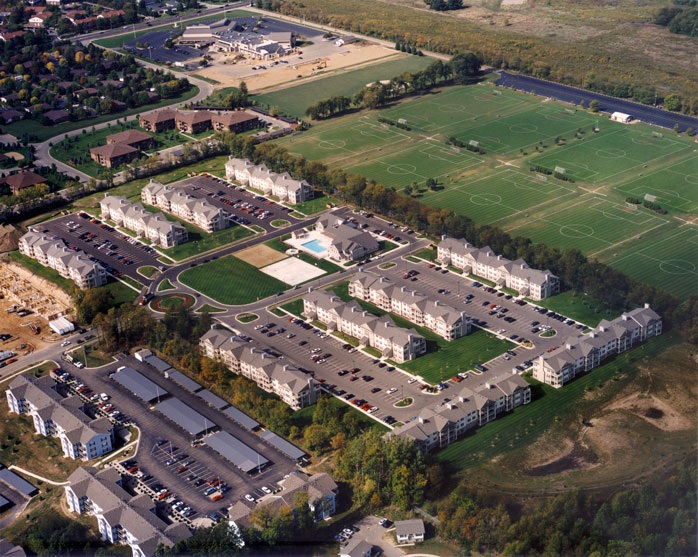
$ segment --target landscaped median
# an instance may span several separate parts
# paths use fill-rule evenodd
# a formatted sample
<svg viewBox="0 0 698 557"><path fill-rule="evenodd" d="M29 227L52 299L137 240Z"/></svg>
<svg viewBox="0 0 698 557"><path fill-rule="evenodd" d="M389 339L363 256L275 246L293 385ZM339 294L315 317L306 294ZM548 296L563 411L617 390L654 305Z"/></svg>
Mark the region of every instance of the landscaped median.
<svg viewBox="0 0 698 557"><path fill-rule="evenodd" d="M193 296L183 293L170 293L157 297L151 301L149 307L154 311L163 313L169 310L176 309L181 307L190 308L195 304L195 300Z"/></svg>

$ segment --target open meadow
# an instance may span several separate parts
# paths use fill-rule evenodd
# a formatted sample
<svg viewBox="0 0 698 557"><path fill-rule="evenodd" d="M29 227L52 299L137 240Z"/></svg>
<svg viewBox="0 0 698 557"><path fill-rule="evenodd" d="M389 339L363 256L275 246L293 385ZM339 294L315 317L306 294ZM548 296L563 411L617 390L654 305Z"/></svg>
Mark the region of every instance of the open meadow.
<svg viewBox="0 0 698 557"><path fill-rule="evenodd" d="M564 249L574 248L623 270L635 279L666 288L682 297L698 293L695 262L698 258L698 246L693 239L698 230L686 215L698 211L698 160L693 138L641 123L629 125L611 121L607 115L482 82L474 85L448 87L402 100L384 109L359 111L315 124L309 131L279 141L289 152L374 179L385 186L402 190L430 205L464 214L479 224L495 224L508 232ZM655 202L668 213L652 211L641 204L645 199ZM446 144L452 137L480 152ZM626 197L640 200L640 205L627 203ZM437 186L426 187L430 178L437 181Z"/></svg>

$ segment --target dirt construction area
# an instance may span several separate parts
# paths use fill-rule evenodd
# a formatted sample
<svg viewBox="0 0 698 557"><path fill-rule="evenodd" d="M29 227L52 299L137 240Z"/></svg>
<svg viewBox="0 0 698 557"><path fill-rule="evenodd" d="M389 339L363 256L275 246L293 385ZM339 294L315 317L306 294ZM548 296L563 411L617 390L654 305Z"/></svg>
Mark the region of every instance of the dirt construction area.
<svg viewBox="0 0 698 557"><path fill-rule="evenodd" d="M263 267L287 258L286 255L266 245L256 245L240 251L235 254L236 257L258 268Z"/></svg>

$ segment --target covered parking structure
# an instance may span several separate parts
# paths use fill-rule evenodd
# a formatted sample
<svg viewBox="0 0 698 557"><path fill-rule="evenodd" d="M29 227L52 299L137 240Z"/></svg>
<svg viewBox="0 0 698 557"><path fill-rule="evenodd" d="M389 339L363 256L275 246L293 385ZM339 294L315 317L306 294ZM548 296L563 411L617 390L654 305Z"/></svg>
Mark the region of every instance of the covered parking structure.
<svg viewBox="0 0 698 557"><path fill-rule="evenodd" d="M155 409L160 412L191 435L195 437L217 428L218 426L177 398L171 398L155 406Z"/></svg>
<svg viewBox="0 0 698 557"><path fill-rule="evenodd" d="M205 389L198 392L197 395L206 402L213 407L220 410L228 406L229 404L228 402L206 389Z"/></svg>
<svg viewBox="0 0 698 557"><path fill-rule="evenodd" d="M112 379L127 389L140 399L148 403L157 400L169 394L168 391L159 386L133 368L126 366L122 366L112 375Z"/></svg>
<svg viewBox="0 0 698 557"><path fill-rule="evenodd" d="M237 467L244 472L248 474L259 471L270 464L269 460L226 431L220 431L206 438L204 442L210 447Z"/></svg>
<svg viewBox="0 0 698 557"><path fill-rule="evenodd" d="M261 426L258 422L234 406L229 407L222 412L227 415L236 422L251 431L254 431Z"/></svg>
<svg viewBox="0 0 698 557"><path fill-rule="evenodd" d="M269 430L264 430L259 433L260 437L275 448L291 459L297 461L307 456L307 453L306 453L288 441L277 434Z"/></svg>
<svg viewBox="0 0 698 557"><path fill-rule="evenodd" d="M185 389L193 393L197 393L199 391L204 388L199 384L191 379L183 373L177 370L173 370L166 373L166 377L173 381Z"/></svg>
<svg viewBox="0 0 698 557"><path fill-rule="evenodd" d="M38 493L39 489L6 467L0 470L0 480L12 488L24 495L30 497L32 497Z"/></svg>

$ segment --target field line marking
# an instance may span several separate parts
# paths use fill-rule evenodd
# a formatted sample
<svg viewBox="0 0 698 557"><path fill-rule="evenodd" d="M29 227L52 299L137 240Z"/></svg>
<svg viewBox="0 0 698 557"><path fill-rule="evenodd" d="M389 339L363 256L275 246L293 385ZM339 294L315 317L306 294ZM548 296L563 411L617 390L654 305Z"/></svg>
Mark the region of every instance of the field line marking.
<svg viewBox="0 0 698 557"><path fill-rule="evenodd" d="M540 217L536 218L531 221L516 225L509 228L505 228L505 231L513 230L521 227L531 223L531 222L542 221L548 222L557 226L561 226L545 218L561 212L575 207L579 205L587 202L590 198L584 198L569 206L561 208L558 210L548 214L544 217ZM582 194L582 198L588 194Z"/></svg>
<svg viewBox="0 0 698 557"><path fill-rule="evenodd" d="M649 233L664 225L669 224L669 221L664 221L651 228L635 235L610 245L605 247L590 254L588 257L593 257L608 250L644 235ZM613 262L618 261L617 259Z"/></svg>
<svg viewBox="0 0 698 557"><path fill-rule="evenodd" d="M684 229L671 236L659 240L653 243L646 246L637 252L631 253L614 260L614 264L629 257L633 257L637 255L647 256L643 252L675 238L684 234L684 232L689 229ZM698 229L694 229L693 232L698 232Z"/></svg>

